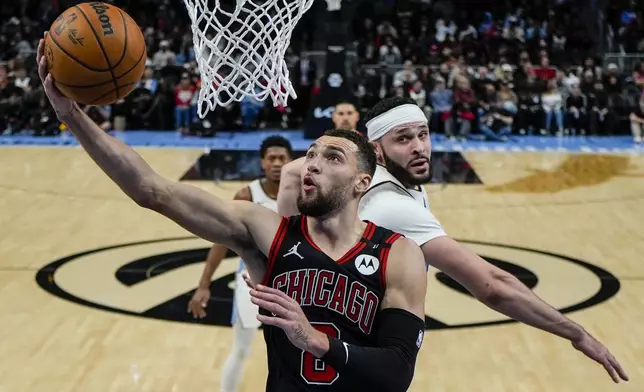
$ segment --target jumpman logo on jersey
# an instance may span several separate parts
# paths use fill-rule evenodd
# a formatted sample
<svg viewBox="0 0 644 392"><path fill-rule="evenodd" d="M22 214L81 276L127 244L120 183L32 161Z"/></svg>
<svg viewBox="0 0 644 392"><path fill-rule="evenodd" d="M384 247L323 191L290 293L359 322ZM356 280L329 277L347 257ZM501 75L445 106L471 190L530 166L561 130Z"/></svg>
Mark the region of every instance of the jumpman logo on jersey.
<svg viewBox="0 0 644 392"><path fill-rule="evenodd" d="M304 259L303 258L298 252L298 247L300 246L301 242L298 242L297 244L290 248L289 252L285 254L284 254L283 258L284 257L291 255L295 255L299 257L300 259Z"/></svg>

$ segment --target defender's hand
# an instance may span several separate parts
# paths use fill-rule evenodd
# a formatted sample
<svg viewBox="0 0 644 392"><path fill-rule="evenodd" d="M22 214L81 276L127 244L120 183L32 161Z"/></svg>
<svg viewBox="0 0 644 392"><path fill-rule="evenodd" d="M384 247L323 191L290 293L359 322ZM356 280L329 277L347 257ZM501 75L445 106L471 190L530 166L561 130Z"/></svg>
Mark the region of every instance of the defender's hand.
<svg viewBox="0 0 644 392"><path fill-rule="evenodd" d="M44 91L58 118L61 122L65 122L65 119L69 117L77 107L76 103L62 94L55 86L53 78L48 70L47 63L47 59L44 54L45 46L45 42L48 32L44 32L44 38L39 41L37 53L37 60L39 77L44 88Z"/></svg>
<svg viewBox="0 0 644 392"><path fill-rule="evenodd" d="M255 285L247 271L243 271L242 274L242 278L249 288L254 289L255 289Z"/></svg>
<svg viewBox="0 0 644 392"><path fill-rule="evenodd" d="M606 347L589 334L585 333L580 339L572 342L573 347L603 366L609 374L615 383L619 383L620 379L627 381L629 380L627 375L619 363L609 351Z"/></svg>
<svg viewBox="0 0 644 392"><path fill-rule="evenodd" d="M313 328L303 312L300 306L295 300L278 290L261 285L256 285L254 289L250 291L251 297L251 302L257 305L261 308L273 314L274 316L257 315L258 320L264 324L279 327L285 332L292 344L301 349L310 352L318 357L322 355L324 350L319 351L320 341L328 340L325 334Z"/></svg>
<svg viewBox="0 0 644 392"><path fill-rule="evenodd" d="M194 318L198 318L203 319L206 315L205 309L211 296L211 291L207 288L198 288L193 295L189 302L188 307L188 312L192 314Z"/></svg>

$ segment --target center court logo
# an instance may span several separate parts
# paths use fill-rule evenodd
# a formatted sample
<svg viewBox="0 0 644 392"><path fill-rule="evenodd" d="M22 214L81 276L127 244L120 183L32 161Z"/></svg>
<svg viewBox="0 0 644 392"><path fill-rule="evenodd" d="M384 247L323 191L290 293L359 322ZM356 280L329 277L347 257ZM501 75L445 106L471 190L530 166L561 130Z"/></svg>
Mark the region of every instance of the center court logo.
<svg viewBox="0 0 644 392"><path fill-rule="evenodd" d="M163 320L225 326L230 326L235 271L240 259L231 251L218 270L211 286L211 298L206 319L195 320L187 312L187 303L194 290L209 248L209 242L193 237L181 237L125 244L92 250L69 256L51 263L37 272L36 279L39 286L51 294L75 303L106 311ZM479 242L461 241L490 262L515 275L539 296L564 313L585 309L599 304L614 296L620 289L619 281L609 272L583 261L564 256L526 248ZM513 321L481 304L454 280L432 268L428 276L428 291L425 303L427 329L444 329L496 325ZM360 267L366 272L371 272L368 259ZM373 264L375 271L380 266Z"/></svg>

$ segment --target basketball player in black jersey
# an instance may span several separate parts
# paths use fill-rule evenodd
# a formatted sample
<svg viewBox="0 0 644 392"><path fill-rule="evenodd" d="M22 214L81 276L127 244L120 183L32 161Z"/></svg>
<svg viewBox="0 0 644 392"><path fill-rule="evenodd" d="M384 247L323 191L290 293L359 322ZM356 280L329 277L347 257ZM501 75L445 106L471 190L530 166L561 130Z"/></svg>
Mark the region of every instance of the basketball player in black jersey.
<svg viewBox="0 0 644 392"><path fill-rule="evenodd" d="M103 131L72 101L61 94L48 73L41 39L38 50L39 73L46 94L59 119L64 122L97 165L137 204L162 214L203 239L230 247L244 259L253 281L262 282L251 293L254 302L263 310L259 320L267 325L266 338L270 360L267 391L406 391L412 381L416 357L423 339L426 280L424 259L419 247L409 240L358 218L358 206L361 195L368 189L376 167L376 154L366 139L351 131L333 131L318 139L308 150L302 172L302 187L298 205L305 216L283 218L269 209L247 201L224 201L194 186L169 180L159 175L131 148Z"/></svg>

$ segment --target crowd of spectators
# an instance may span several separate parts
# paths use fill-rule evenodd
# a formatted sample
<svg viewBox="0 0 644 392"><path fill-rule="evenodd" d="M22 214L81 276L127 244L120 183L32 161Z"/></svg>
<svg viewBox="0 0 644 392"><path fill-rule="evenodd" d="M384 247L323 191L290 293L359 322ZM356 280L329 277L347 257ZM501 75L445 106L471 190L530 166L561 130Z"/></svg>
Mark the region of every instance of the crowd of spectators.
<svg viewBox="0 0 644 392"><path fill-rule="evenodd" d="M479 135L500 141L512 134L580 134L607 135L633 132L635 141L641 141L641 129L633 121L644 108L644 64L638 63L634 69L624 69L616 63L604 63L598 49L606 45L627 52L644 51L644 19L638 2L613 1L605 11L605 35L596 34L578 15L587 2L561 1L509 1L486 11L455 8L452 2L441 0L419 0L415 1L386 2L390 8L380 13L368 1L353 22L353 33L358 61L353 80L356 105L365 111L382 98L397 95L412 97L426 113L435 132L462 139ZM296 31L286 57L298 98L287 107L274 107L271 103L248 99L238 104L219 108L204 121L197 118L195 106L200 83L185 6L181 0L133 0L116 2L138 21L145 35L149 56L144 77L136 90L124 100L105 107L85 109L106 129L164 129L209 136L217 129L298 128L306 118L311 98L319 91L320 79L319 65L306 51L311 48L315 16L309 13ZM35 72L34 51L41 34L62 10L57 2L31 0L20 2L3 2L0 6L0 133L10 134L30 130L39 135L57 134L62 129L48 105Z"/></svg>

